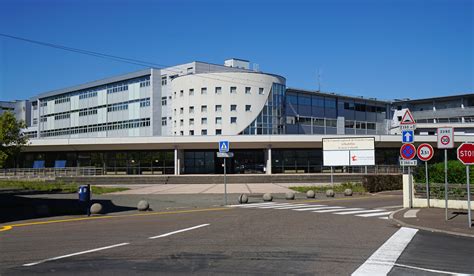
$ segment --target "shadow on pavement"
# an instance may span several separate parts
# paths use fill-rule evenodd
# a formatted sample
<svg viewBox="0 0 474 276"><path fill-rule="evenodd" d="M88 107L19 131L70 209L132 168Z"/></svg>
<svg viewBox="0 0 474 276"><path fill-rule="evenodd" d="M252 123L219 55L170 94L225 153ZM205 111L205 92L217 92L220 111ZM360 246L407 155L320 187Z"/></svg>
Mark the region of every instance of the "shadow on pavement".
<svg viewBox="0 0 474 276"><path fill-rule="evenodd" d="M86 214L86 206L77 199L57 198L48 198L46 193L36 192L29 192L7 191L4 190L0 192L0 223L32 219L68 215L79 215ZM103 205L103 213L110 213L137 210L134 208L115 205L111 200L93 199L90 204L99 203ZM46 196L41 197L42 193ZM36 197L28 197L33 195Z"/></svg>

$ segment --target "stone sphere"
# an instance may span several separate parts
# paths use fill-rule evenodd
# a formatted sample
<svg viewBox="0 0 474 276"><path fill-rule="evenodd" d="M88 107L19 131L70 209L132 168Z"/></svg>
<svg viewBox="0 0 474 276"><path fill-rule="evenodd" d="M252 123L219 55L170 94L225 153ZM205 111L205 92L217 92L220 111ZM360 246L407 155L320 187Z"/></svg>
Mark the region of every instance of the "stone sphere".
<svg viewBox="0 0 474 276"><path fill-rule="evenodd" d="M350 188L346 189L345 188L344 195L347 196L352 196L353 194L353 193L352 189L348 189Z"/></svg>
<svg viewBox="0 0 474 276"><path fill-rule="evenodd" d="M334 190L330 189L328 190L326 190L326 196L329 197L334 197L335 195Z"/></svg>
<svg viewBox="0 0 474 276"><path fill-rule="evenodd" d="M306 193L307 198L315 198L315 192L312 190L308 190Z"/></svg>
<svg viewBox="0 0 474 276"><path fill-rule="evenodd" d="M149 201L144 200L140 200L137 206L137 209L140 211L146 211L148 210L150 206L148 202Z"/></svg>
<svg viewBox="0 0 474 276"><path fill-rule="evenodd" d="M285 195L285 198L288 200L294 200L295 198L295 193L291 192L287 192Z"/></svg>
<svg viewBox="0 0 474 276"><path fill-rule="evenodd" d="M273 200L273 196L269 193L265 193L263 196L263 200L266 201L271 201Z"/></svg>
<svg viewBox="0 0 474 276"><path fill-rule="evenodd" d="M92 214L98 214L102 212L103 208L103 206L99 203L94 203L90 208L91 215Z"/></svg>
<svg viewBox="0 0 474 276"><path fill-rule="evenodd" d="M241 194L238 198L238 202L241 204L245 204L248 203L248 196L245 194Z"/></svg>

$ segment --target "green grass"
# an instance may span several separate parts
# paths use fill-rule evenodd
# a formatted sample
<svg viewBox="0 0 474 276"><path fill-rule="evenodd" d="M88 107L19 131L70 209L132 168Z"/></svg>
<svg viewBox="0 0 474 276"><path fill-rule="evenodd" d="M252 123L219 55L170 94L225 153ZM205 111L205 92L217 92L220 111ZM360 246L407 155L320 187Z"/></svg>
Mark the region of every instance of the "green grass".
<svg viewBox="0 0 474 276"><path fill-rule="evenodd" d="M366 191L362 184L360 183L353 183L349 182L347 183L343 183L334 185L334 187L328 186L302 186L288 187L291 189L298 192L306 193L307 191L312 190L315 192L324 192L329 189L333 189L336 193L340 192L344 192L344 190L348 188L352 189L354 193L365 193Z"/></svg>
<svg viewBox="0 0 474 276"><path fill-rule="evenodd" d="M36 191L41 192L64 193L77 193L79 185L74 183L68 184L60 182L48 182L42 181L8 180L0 180L0 189L13 189L23 191ZM120 187L111 187L95 186L91 186L92 193L97 195L128 190L128 188Z"/></svg>

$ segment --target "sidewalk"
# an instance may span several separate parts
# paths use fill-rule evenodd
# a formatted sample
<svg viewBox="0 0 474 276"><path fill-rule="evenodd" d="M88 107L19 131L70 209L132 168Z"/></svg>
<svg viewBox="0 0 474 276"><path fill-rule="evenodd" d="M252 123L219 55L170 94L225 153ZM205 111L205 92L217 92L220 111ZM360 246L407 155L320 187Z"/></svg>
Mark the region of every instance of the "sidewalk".
<svg viewBox="0 0 474 276"><path fill-rule="evenodd" d="M439 232L463 236L474 237L474 223L471 229L468 226L468 219L467 210L462 210L448 209L448 221L445 220L445 209L441 208L416 208L410 209L406 208L393 213L390 217L392 221L400 225L435 232Z"/></svg>

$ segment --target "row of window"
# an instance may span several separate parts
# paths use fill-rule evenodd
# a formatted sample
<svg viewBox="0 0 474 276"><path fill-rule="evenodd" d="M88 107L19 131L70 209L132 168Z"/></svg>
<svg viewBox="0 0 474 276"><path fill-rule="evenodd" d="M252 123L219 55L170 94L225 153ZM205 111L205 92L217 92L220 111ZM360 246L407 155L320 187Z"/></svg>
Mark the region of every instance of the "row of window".
<svg viewBox="0 0 474 276"><path fill-rule="evenodd" d="M55 120L59 120L68 119L70 118L70 114L69 113L65 114L55 115L54 118Z"/></svg>
<svg viewBox="0 0 474 276"><path fill-rule="evenodd" d="M222 129L216 129L215 131L215 135L222 135ZM206 129L202 129L201 131L201 135L208 135L208 130ZM189 130L188 135L193 136L195 135L195 131L193 130ZM185 135L184 134L184 131L180 131L179 134L181 136ZM174 135L177 135L177 132L174 132Z"/></svg>
<svg viewBox="0 0 474 276"><path fill-rule="evenodd" d="M346 119L345 124L345 128L354 129L367 129L374 130L376 129L376 125L377 124L368 122L352 121L347 121Z"/></svg>
<svg viewBox="0 0 474 276"><path fill-rule="evenodd" d="M97 109L89 109L91 110L80 111L79 114L80 117L85 116L91 115L95 115L99 112L98 111Z"/></svg>
<svg viewBox="0 0 474 276"><path fill-rule="evenodd" d="M233 86L231 86L230 89L230 94L237 94L237 87ZM215 94L222 94L222 87L215 87ZM201 95L203 95L207 94L207 87L203 87L202 89L201 87ZM245 94L251 94L251 87L245 87ZM194 89L192 88L188 90L188 94L189 96L193 96L194 94ZM259 94L262 95L264 94L264 88L259 88ZM180 97L184 96L184 90L180 90ZM177 93L178 92L174 92L175 98Z"/></svg>
<svg viewBox="0 0 474 276"><path fill-rule="evenodd" d="M215 105L215 112L220 113L218 112L222 112L222 105ZM201 111L202 113L206 113L208 109L207 106L208 105L201 105ZM188 109L188 113L190 114L194 114L195 109L194 106L190 106ZM230 111L237 111L237 105L233 104L231 105L230 106ZM251 105L245 105L245 111L251 111ZM184 114L184 107L181 107L180 110L180 114ZM175 109L174 108L174 112L175 116L177 114L177 110Z"/></svg>
<svg viewBox="0 0 474 276"><path fill-rule="evenodd" d="M60 129L50 130L41 131L41 137L48 137L68 135L84 133L98 132L115 130L135 128L146 127L150 126L150 118L142 118L144 119L139 119L123 121L111 122L100 124L91 125Z"/></svg>
<svg viewBox="0 0 474 276"><path fill-rule="evenodd" d="M55 99L54 103L56 104L67 103L65 102L70 102L70 97L61 97L63 98L59 98Z"/></svg>
<svg viewBox="0 0 474 276"><path fill-rule="evenodd" d="M219 125L222 124L222 117L215 117L215 124ZM207 125L208 120L205 116L204 118L201 118L201 125ZM230 123L233 124L237 123L237 117L230 117ZM194 118L190 118L189 120L189 124L190 126L194 125L195 120ZM162 117L162 126L164 121L165 123L166 126L166 117ZM184 119L181 119L180 122L180 126L183 126L184 124ZM174 121L175 125L176 127L176 121Z"/></svg>
<svg viewBox="0 0 474 276"><path fill-rule="evenodd" d="M337 120L335 119L320 118L308 117L304 117L300 116L296 117L292 116L287 116L286 119L286 123L289 125L297 124L306 125L318 126L325 127L337 127Z"/></svg>
<svg viewBox="0 0 474 276"><path fill-rule="evenodd" d="M146 87L150 86L150 80L148 79L140 82L140 87Z"/></svg>
<svg viewBox="0 0 474 276"><path fill-rule="evenodd" d="M107 94L115 93L124 91L128 91L128 84L125 84L122 83L114 85L109 88L107 88Z"/></svg>
<svg viewBox="0 0 474 276"><path fill-rule="evenodd" d="M386 108L384 107L378 106L374 106L361 103L345 102L344 103L344 109L349 110L353 110L361 112L366 112L379 113L386 112Z"/></svg>
<svg viewBox="0 0 474 276"><path fill-rule="evenodd" d="M90 91L79 95L79 100L84 99L95 97L97 97L98 93L97 91Z"/></svg>

